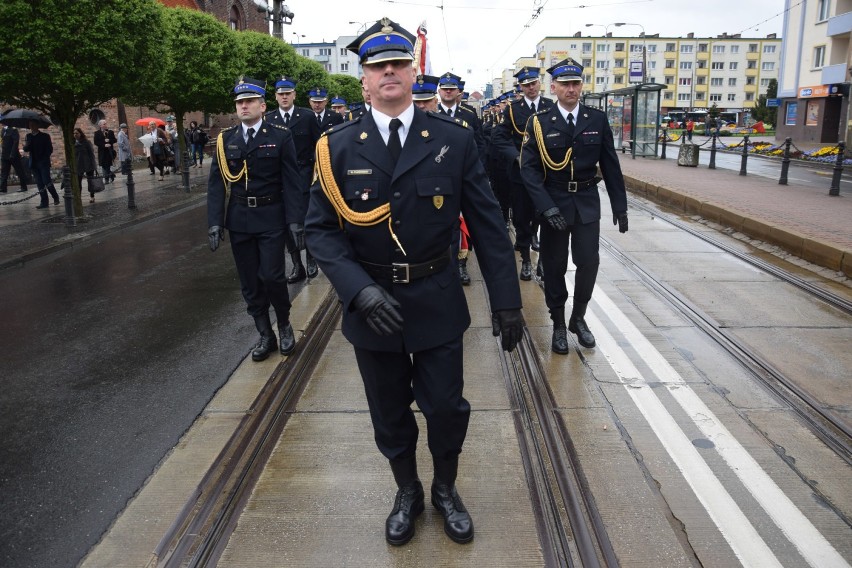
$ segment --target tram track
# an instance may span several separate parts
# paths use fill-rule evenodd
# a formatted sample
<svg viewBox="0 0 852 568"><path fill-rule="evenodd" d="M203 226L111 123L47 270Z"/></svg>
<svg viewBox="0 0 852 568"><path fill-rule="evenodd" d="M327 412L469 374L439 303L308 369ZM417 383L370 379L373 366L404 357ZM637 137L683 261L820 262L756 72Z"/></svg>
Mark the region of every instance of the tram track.
<svg viewBox="0 0 852 568"><path fill-rule="evenodd" d="M672 306L734 358L780 400L790 407L815 435L848 464L852 464L852 430L831 408L827 403L820 401L803 386L772 365L762 354L728 331L710 316L674 288L642 266L641 262L621 250L605 237L601 236L602 247L618 262L637 277L643 284ZM631 198L631 206L643 210L760 270L811 295L821 301L852 316L852 301L815 285L768 262L745 253L662 213Z"/></svg>

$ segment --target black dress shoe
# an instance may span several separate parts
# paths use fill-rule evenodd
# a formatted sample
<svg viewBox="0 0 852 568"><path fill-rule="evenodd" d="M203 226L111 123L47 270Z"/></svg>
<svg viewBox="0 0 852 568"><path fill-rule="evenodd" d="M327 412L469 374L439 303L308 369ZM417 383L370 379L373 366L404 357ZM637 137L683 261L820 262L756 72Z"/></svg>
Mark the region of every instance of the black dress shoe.
<svg viewBox="0 0 852 568"><path fill-rule="evenodd" d="M304 265L300 263L294 265L293 269L290 274L287 278L287 283L295 283L304 280L306 277L306 273Z"/></svg>
<svg viewBox="0 0 852 568"><path fill-rule="evenodd" d="M308 257L306 260L306 274L308 278L314 278L318 276L318 267L316 262L313 257Z"/></svg>
<svg viewBox="0 0 852 568"><path fill-rule="evenodd" d="M262 361L268 358L269 355L275 351L277 340L274 332L268 332L269 334L261 336L260 340L253 350L251 354L253 361Z"/></svg>
<svg viewBox="0 0 852 568"><path fill-rule="evenodd" d="M444 518L444 531L454 541L461 544L470 542L474 536L474 529L472 520L454 486L451 487L445 484L435 481L432 486L431 491L432 503Z"/></svg>
<svg viewBox="0 0 852 568"><path fill-rule="evenodd" d="M567 329L563 326L555 326L553 330L552 339L552 351L558 354L568 354L570 350L567 339Z"/></svg>
<svg viewBox="0 0 852 568"><path fill-rule="evenodd" d="M576 334L580 345L587 348L595 347L595 338L582 317L573 317L569 319L568 330Z"/></svg>
<svg viewBox="0 0 852 568"><path fill-rule="evenodd" d="M415 535L415 520L424 510L424 492L420 480L415 480L400 488L397 492L394 507L386 521L386 539L388 543L397 546L405 544Z"/></svg>
<svg viewBox="0 0 852 568"><path fill-rule="evenodd" d="M532 278L532 274L531 261L527 260L522 261L520 274L519 279L525 281L530 281Z"/></svg>
<svg viewBox="0 0 852 568"><path fill-rule="evenodd" d="M36 209L41 209L48 208L49 206L49 204L45 203L46 204L41 204L37 206L36 205Z"/></svg>
<svg viewBox="0 0 852 568"><path fill-rule="evenodd" d="M279 325L280 341L279 346L281 355L291 355L295 348L295 341L294 332L291 324L289 323L283 328Z"/></svg>
<svg viewBox="0 0 852 568"><path fill-rule="evenodd" d="M532 250L537 251L541 250L540 249L540 244L539 239L537 235L533 235L531 239L531 246Z"/></svg>

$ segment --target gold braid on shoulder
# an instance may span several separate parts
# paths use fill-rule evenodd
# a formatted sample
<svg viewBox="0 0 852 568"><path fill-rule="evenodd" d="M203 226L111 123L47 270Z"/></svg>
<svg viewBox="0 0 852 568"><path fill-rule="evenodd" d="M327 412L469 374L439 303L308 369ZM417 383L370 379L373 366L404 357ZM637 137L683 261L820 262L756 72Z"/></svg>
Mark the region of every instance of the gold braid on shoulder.
<svg viewBox="0 0 852 568"><path fill-rule="evenodd" d="M390 207L390 203L385 203L368 212L357 212L349 208L334 177L330 156L328 137L323 135L318 142L316 148L317 163L316 168L318 178L323 191L337 213L339 224L342 230L344 221L357 226L372 226L387 221L390 234L405 256L405 251L392 229Z"/></svg>
<svg viewBox="0 0 852 568"><path fill-rule="evenodd" d="M533 130L541 159L544 167L545 179L547 169L555 171L562 171L570 162L571 168L571 178L574 179L573 163L572 161L573 151L572 147L568 149L562 162L557 162L550 158L545 145L545 141L540 123L537 116L532 116Z"/></svg>
<svg viewBox="0 0 852 568"><path fill-rule="evenodd" d="M217 137L217 159L219 168L225 187L229 189L231 184L239 180L245 175L246 190L248 190L248 176L247 163L243 159L243 165L240 171L236 174L232 174L228 166L227 159L224 148L223 131Z"/></svg>
<svg viewBox="0 0 852 568"><path fill-rule="evenodd" d="M523 136L524 132L523 130L519 129L514 118L514 116L512 108L512 104L508 104L508 113L510 117L511 123L513 128L519 135Z"/></svg>

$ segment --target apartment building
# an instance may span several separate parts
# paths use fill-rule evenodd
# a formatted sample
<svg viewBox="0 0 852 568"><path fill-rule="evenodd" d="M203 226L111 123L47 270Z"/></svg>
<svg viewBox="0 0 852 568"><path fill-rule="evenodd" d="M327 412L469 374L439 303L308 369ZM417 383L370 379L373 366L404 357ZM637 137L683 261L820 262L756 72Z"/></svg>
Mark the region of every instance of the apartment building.
<svg viewBox="0 0 852 568"><path fill-rule="evenodd" d="M789 136L795 141L829 143L844 140L848 147L852 142L852 134L848 124L849 116L848 103L851 60L850 53L850 35L852 31L852 0L820 0L804 2L785 0L784 31L785 40L782 54L778 93L780 101L777 136L782 139Z"/></svg>
<svg viewBox="0 0 852 568"><path fill-rule="evenodd" d="M361 73L358 56L347 50L346 46L355 40L356 36L340 36L333 42L299 43L294 43L293 46L297 54L318 62L323 65L326 71L331 74L349 75L360 79Z"/></svg>

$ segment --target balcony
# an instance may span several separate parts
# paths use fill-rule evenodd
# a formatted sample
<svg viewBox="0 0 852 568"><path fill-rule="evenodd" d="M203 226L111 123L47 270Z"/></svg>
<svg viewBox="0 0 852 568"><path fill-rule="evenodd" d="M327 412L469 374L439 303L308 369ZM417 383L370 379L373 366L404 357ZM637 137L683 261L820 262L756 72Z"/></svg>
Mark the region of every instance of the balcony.
<svg viewBox="0 0 852 568"><path fill-rule="evenodd" d="M614 51L613 56L615 58L622 58L626 59L627 57L627 52L624 50Z"/></svg>
<svg viewBox="0 0 852 568"><path fill-rule="evenodd" d="M326 63L330 61L330 55L313 55L311 58L315 61L322 63Z"/></svg>
<svg viewBox="0 0 852 568"><path fill-rule="evenodd" d="M702 52L700 51L696 53L696 59L699 60L708 60L710 56L710 51L706 51Z"/></svg>
<svg viewBox="0 0 852 568"><path fill-rule="evenodd" d="M847 64L836 64L834 65L824 66L821 70L821 83L826 84L841 83L846 81Z"/></svg>
<svg viewBox="0 0 852 568"><path fill-rule="evenodd" d="M760 59L760 55L761 55L759 51L754 51L756 52L747 52L746 55L746 60L750 61L755 60L755 61Z"/></svg>
<svg viewBox="0 0 852 568"><path fill-rule="evenodd" d="M832 17L828 20L827 35L831 37L848 34L852 31L852 12L849 12Z"/></svg>
<svg viewBox="0 0 852 568"><path fill-rule="evenodd" d="M698 76L705 76L703 77L709 76L709 69L705 67L706 68L699 68L695 69L695 75Z"/></svg>
<svg viewBox="0 0 852 568"><path fill-rule="evenodd" d="M709 85L705 84L697 84L693 87L696 92L703 91L707 91L709 87Z"/></svg>
<svg viewBox="0 0 852 568"><path fill-rule="evenodd" d="M745 93L756 93L757 91L757 85L750 85L746 84L748 85L744 85L743 89Z"/></svg>
<svg viewBox="0 0 852 568"><path fill-rule="evenodd" d="M757 77L759 71L756 67L751 69L746 69L745 72L746 77Z"/></svg>

